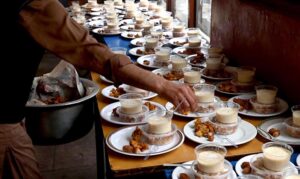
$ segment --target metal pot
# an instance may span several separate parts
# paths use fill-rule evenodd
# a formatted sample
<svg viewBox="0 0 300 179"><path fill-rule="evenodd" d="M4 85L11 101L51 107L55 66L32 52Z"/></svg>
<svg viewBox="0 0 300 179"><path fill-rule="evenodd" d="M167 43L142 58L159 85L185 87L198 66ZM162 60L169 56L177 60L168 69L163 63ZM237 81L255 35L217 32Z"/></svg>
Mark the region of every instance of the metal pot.
<svg viewBox="0 0 300 179"><path fill-rule="evenodd" d="M74 133L79 132L89 123L91 119L86 116L91 116L93 113L93 102L92 98L99 92L99 88L97 84L90 80L81 78L84 87L92 87L92 92L86 96L76 100L64 103L47 105L26 105L26 118L25 122L27 131L33 140L39 140L37 141L47 140L51 140L64 139L70 136L74 136Z"/></svg>

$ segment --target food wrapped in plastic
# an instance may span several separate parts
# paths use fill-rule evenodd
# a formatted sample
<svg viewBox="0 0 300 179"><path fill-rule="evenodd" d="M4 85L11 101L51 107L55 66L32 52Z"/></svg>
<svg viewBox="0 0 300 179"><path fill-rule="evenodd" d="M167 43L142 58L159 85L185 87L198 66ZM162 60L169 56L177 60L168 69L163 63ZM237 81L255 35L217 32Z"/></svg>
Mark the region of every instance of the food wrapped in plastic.
<svg viewBox="0 0 300 179"><path fill-rule="evenodd" d="M49 73L45 74L41 77L37 77L34 79L31 92L30 97L27 103L30 104L46 104L44 105L53 104L57 104L75 100L80 98L85 95L85 90L81 82L80 82L78 74L74 66L67 62L62 61Z"/></svg>

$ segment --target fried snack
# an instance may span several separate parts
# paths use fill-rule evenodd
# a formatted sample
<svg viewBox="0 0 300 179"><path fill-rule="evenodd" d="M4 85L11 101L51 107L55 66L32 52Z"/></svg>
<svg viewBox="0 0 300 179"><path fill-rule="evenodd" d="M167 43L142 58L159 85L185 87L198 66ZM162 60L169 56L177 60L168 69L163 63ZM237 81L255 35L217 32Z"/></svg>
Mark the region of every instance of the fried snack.
<svg viewBox="0 0 300 179"><path fill-rule="evenodd" d="M163 75L164 78L171 81L175 81L180 79L184 77L184 76L183 72L180 72L172 71Z"/></svg>
<svg viewBox="0 0 300 179"><path fill-rule="evenodd" d="M184 54L189 55L196 54L200 52L200 48L188 48L183 51L179 51L178 53L180 54Z"/></svg>
<svg viewBox="0 0 300 179"><path fill-rule="evenodd" d="M149 148L148 144L147 144L143 142L141 142L142 131L137 126L135 130L132 134L132 138L129 143L129 145L127 145L123 146L123 151L130 153L139 153L149 149Z"/></svg>
<svg viewBox="0 0 300 179"><path fill-rule="evenodd" d="M201 118L197 118L195 122L195 126L194 129L195 129L194 131L196 136L201 137L205 137L209 140L207 141L212 141L214 140L214 136L215 132L213 126L208 122L202 122Z"/></svg>
<svg viewBox="0 0 300 179"><path fill-rule="evenodd" d="M280 130L276 128L272 128L267 132L274 137L278 137L280 134Z"/></svg>
<svg viewBox="0 0 300 179"><path fill-rule="evenodd" d="M190 179L190 177L185 173L180 173L179 178L180 179Z"/></svg>
<svg viewBox="0 0 300 179"><path fill-rule="evenodd" d="M157 109L157 106L149 102L145 102L144 105L148 107L149 111L152 111Z"/></svg>
<svg viewBox="0 0 300 179"><path fill-rule="evenodd" d="M150 61L148 60L144 60L143 63L145 65L149 65L150 63Z"/></svg>
<svg viewBox="0 0 300 179"><path fill-rule="evenodd" d="M251 172L251 167L249 162L243 162L241 165L243 175L244 174L250 174Z"/></svg>
<svg viewBox="0 0 300 179"><path fill-rule="evenodd" d="M203 73L204 75L217 78L229 78L233 75L232 74L228 72L223 69L219 69L221 70L204 70Z"/></svg>
<svg viewBox="0 0 300 179"><path fill-rule="evenodd" d="M123 88L119 87L118 88L114 88L110 91L109 96L117 98L121 95L126 93L126 92Z"/></svg>
<svg viewBox="0 0 300 179"><path fill-rule="evenodd" d="M238 92L237 88L232 84L229 82L227 83L222 83L218 85L218 88L222 91L231 93L235 93Z"/></svg>
<svg viewBox="0 0 300 179"><path fill-rule="evenodd" d="M195 56L191 61L190 59L190 63L195 64L197 64L205 62L205 58L203 54L201 52L197 52L197 56Z"/></svg>
<svg viewBox="0 0 300 179"><path fill-rule="evenodd" d="M233 101L234 102L239 104L240 106L240 111L247 110L251 110L253 108L250 102L250 99L244 99L238 98L234 98Z"/></svg>
<svg viewBox="0 0 300 179"><path fill-rule="evenodd" d="M144 51L140 49L138 49L137 48L136 53L142 55L144 54Z"/></svg>

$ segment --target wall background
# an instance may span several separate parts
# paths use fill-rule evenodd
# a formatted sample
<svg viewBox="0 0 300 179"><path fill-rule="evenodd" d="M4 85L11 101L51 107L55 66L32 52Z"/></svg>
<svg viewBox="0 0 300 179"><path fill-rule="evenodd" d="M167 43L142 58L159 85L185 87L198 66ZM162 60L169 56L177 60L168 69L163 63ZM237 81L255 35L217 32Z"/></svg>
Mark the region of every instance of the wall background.
<svg viewBox="0 0 300 179"><path fill-rule="evenodd" d="M212 7L212 27L211 44L214 46L220 46L224 48L226 54L235 62L241 65L249 65L257 67L257 78L270 84L273 84L279 87L279 94L292 104L300 104L300 10L296 13L289 13L287 8L283 9L270 8L266 4L256 3L250 3L250 1L234 0L214 0Z"/></svg>

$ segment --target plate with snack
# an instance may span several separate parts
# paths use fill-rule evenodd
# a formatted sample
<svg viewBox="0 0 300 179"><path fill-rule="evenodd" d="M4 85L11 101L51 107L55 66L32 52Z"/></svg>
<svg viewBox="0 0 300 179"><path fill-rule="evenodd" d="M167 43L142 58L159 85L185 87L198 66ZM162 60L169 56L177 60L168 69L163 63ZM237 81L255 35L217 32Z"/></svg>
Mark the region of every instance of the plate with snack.
<svg viewBox="0 0 300 179"><path fill-rule="evenodd" d="M104 20L97 20L95 21L87 22L88 27L91 28L95 28L102 27L106 25L106 21Z"/></svg>
<svg viewBox="0 0 300 179"><path fill-rule="evenodd" d="M261 136L266 139L269 140L276 142L281 142L292 145L300 145L300 127L296 127L291 123L292 121L292 117L288 117L290 118L282 118L270 119L265 121L258 127L258 131Z"/></svg>
<svg viewBox="0 0 300 179"><path fill-rule="evenodd" d="M121 33L121 35L123 38L130 39L141 38L142 37L142 33L141 32L129 31L125 31Z"/></svg>
<svg viewBox="0 0 300 179"><path fill-rule="evenodd" d="M157 75L161 76L168 80L173 81L178 81L184 77L184 76L183 72L178 71L178 72L170 70L167 66L166 68L161 68L153 70L154 71L151 71Z"/></svg>
<svg viewBox="0 0 300 179"><path fill-rule="evenodd" d="M251 166L257 165L254 167L260 168L261 167L258 172L262 173L260 174L264 174L262 171L266 172L265 175L270 175L269 176L271 178L276 178L276 176L273 176L272 177L272 173L277 175L277 176L278 178L283 178L282 176L280 177L278 175L283 172L274 172L267 169L262 166L258 167L257 166L260 165L264 165L259 161L261 160L255 161L254 160L256 159L260 157L260 158L262 157L262 153L258 153L260 154L254 154L245 156L238 160L235 166L235 170L238 176L240 176L250 174L253 172L254 172ZM292 168L292 172L297 173L297 170L295 165L291 162L289 162L288 167Z"/></svg>
<svg viewBox="0 0 300 179"><path fill-rule="evenodd" d="M177 111L174 111L174 114L178 116L191 118L204 117L211 116L215 114L215 111L213 106L209 106L206 110L205 108L204 111L198 112L184 111L180 111L180 113L177 109ZM174 110L174 106L171 102L167 102L165 106L167 110L171 111ZM215 97L215 102L219 101L220 99L217 97Z"/></svg>
<svg viewBox="0 0 300 179"><path fill-rule="evenodd" d="M183 131L186 137L195 142L201 144L214 142L212 143L217 143L220 145L227 146L231 146L243 144L248 142L255 138L257 131L255 127L250 123L246 121L242 120L239 116L239 121L240 121L237 127L235 127L234 131L230 131L233 130L233 126L227 126L223 125L222 127L218 126L217 130L212 123L211 123L207 117L205 118L199 118L192 121L191 121L184 126ZM234 133L226 135L217 134L218 130L224 130L223 132L227 130ZM231 142L227 141L228 138Z"/></svg>
<svg viewBox="0 0 300 179"><path fill-rule="evenodd" d="M140 56L137 60L137 63L142 66L149 68L156 69L163 67L162 65L166 66L168 66L168 63L167 63L164 65L165 64L160 64L155 62L156 56L155 54L150 54L152 55L145 55L141 57Z"/></svg>
<svg viewBox="0 0 300 179"><path fill-rule="evenodd" d="M155 50L146 52L144 47L136 47L134 48L133 48L129 50L129 54L131 54L131 55L140 57L146 55L152 54L156 53L153 51Z"/></svg>
<svg viewBox="0 0 300 179"><path fill-rule="evenodd" d="M179 47L175 48L171 51L174 53L180 56L185 58L186 57L190 55L192 55L196 54L200 52L200 48L190 48L182 47Z"/></svg>
<svg viewBox="0 0 300 179"><path fill-rule="evenodd" d="M123 84L118 87L118 88L113 85L108 86L106 87L101 91L102 95L110 99L115 100L119 100L118 97L123 94L128 93L138 93L143 95L145 97L142 99L149 99L157 96L157 93L151 92L138 88L124 84Z"/></svg>
<svg viewBox="0 0 300 179"><path fill-rule="evenodd" d="M140 32L144 29L137 29L136 30L135 25L124 25L120 26L120 29L127 31L136 31Z"/></svg>
<svg viewBox="0 0 300 179"><path fill-rule="evenodd" d="M121 104L122 103L118 102L112 103L104 107L101 111L101 117L108 122L115 124L122 125L135 125L142 124L146 123L145 117L149 114L156 111L157 110L165 110L164 106L158 103L150 101L143 101L142 107L142 111L140 113L130 114L122 113Z"/></svg>
<svg viewBox="0 0 300 179"><path fill-rule="evenodd" d="M192 66L204 68L206 67L206 60L202 53L200 52L199 52L196 54L188 56L185 58L188 62L188 64L190 64Z"/></svg>
<svg viewBox="0 0 300 179"><path fill-rule="evenodd" d="M184 167L177 167L173 170L172 175L172 179L195 179L195 177L193 171L189 168L192 166L185 166L187 167L182 166ZM183 163L184 164L189 165L193 165L191 164L195 161L191 161Z"/></svg>
<svg viewBox="0 0 300 179"><path fill-rule="evenodd" d="M167 153L176 149L182 145L184 141L184 137L183 133L179 130L174 131L174 134L172 131L172 136L171 140L168 144L162 145L153 145L146 142L142 140L140 140L144 138L144 129L143 131L144 126L138 125L140 126L133 126L121 128L115 131L108 135L106 139L106 143L109 148L114 151L121 154L131 156L140 157L144 157L160 155L166 153Z"/></svg>
<svg viewBox="0 0 300 179"><path fill-rule="evenodd" d="M119 26L129 25L133 25L134 23L133 19L123 19L125 20L121 20L119 24L121 25Z"/></svg>
<svg viewBox="0 0 300 179"><path fill-rule="evenodd" d="M176 37L178 38L173 38L169 40L169 42L170 44L178 47L182 47L184 45L188 43L188 41L187 37Z"/></svg>
<svg viewBox="0 0 300 179"><path fill-rule="evenodd" d="M103 35L117 35L121 34L121 31L118 29L108 29L107 27L103 27L101 28L97 28L92 30L93 33Z"/></svg>
<svg viewBox="0 0 300 179"><path fill-rule="evenodd" d="M115 83L114 82L101 75L100 74L100 79L105 82L111 84Z"/></svg>
<svg viewBox="0 0 300 179"><path fill-rule="evenodd" d="M218 70L216 71L212 71L205 68L204 69L202 75L204 78L212 80L220 80L218 81L225 80L229 80L233 78L233 75L225 70L223 69Z"/></svg>
<svg viewBox="0 0 300 179"><path fill-rule="evenodd" d="M145 42L145 40L142 36L142 38L136 38L130 41L130 43L134 46L143 47Z"/></svg>
<svg viewBox="0 0 300 179"><path fill-rule="evenodd" d="M260 111L256 112L254 108L253 103L251 103L251 99L252 99L257 95L253 94L244 94L246 95L241 95L230 98L228 101L234 102L239 104L240 106L239 114L240 114L253 117L267 117L276 116L281 114L288 110L288 103L282 99L277 97L278 105L277 103L275 112L268 112L266 109L265 112L261 109Z"/></svg>
<svg viewBox="0 0 300 179"><path fill-rule="evenodd" d="M245 86L238 86L232 83L232 80L228 81L223 81L216 84L216 91L222 93L222 94L233 95L237 95L250 94L255 93L255 92L254 88L257 83L258 85L258 82L256 82L252 84L250 84L244 87Z"/></svg>

